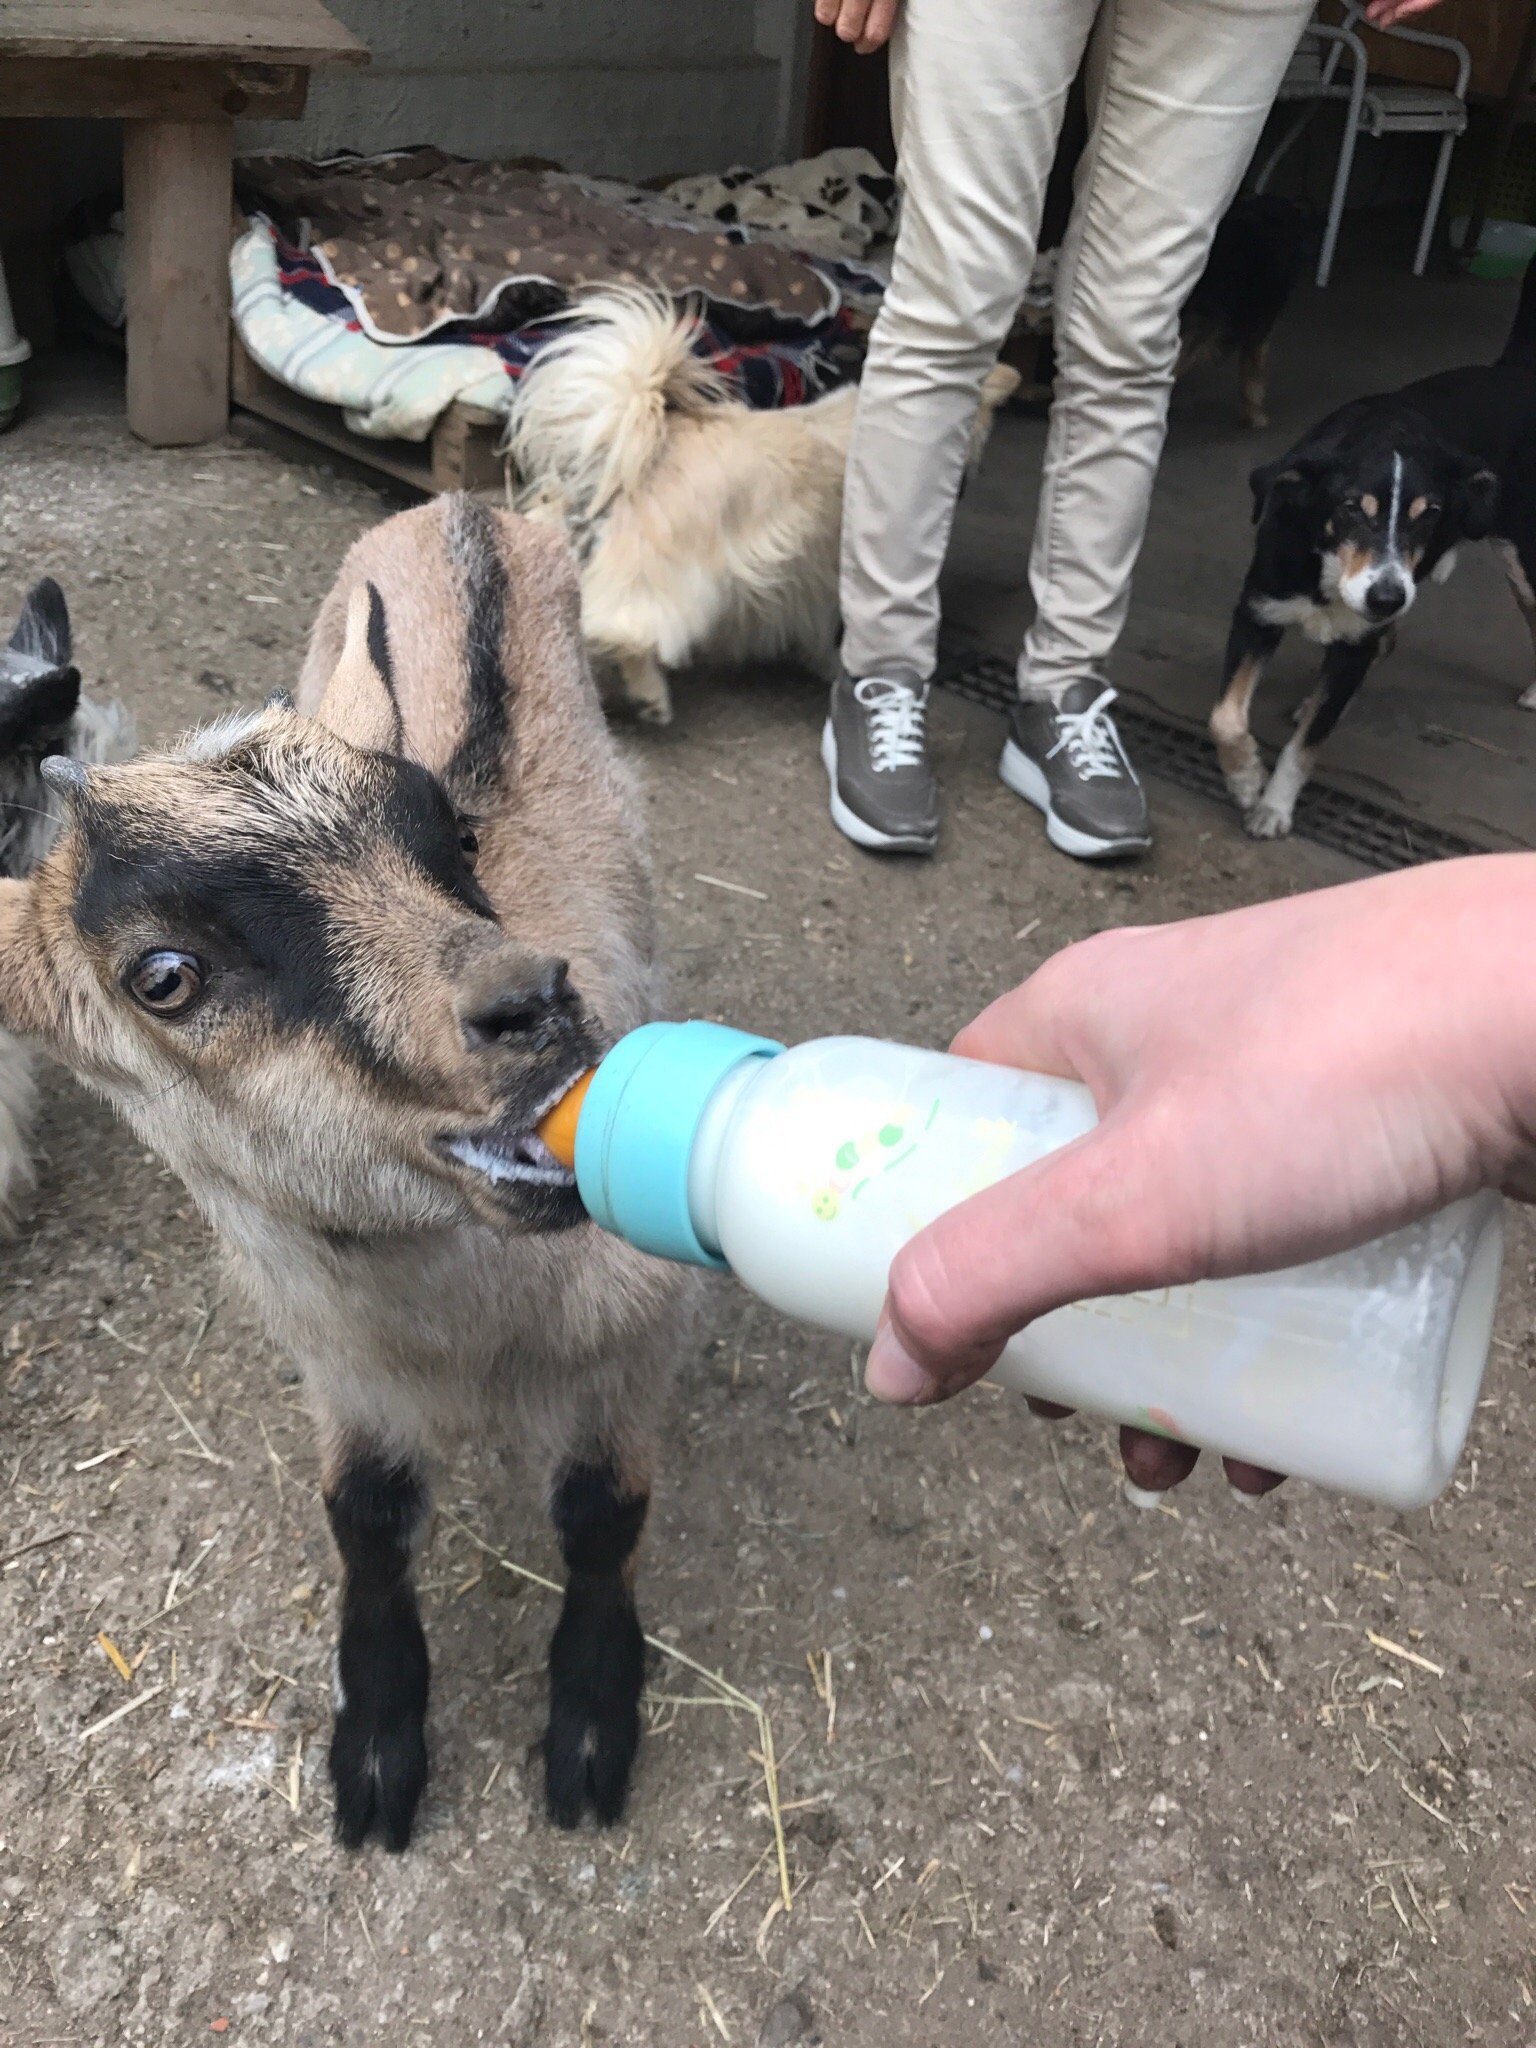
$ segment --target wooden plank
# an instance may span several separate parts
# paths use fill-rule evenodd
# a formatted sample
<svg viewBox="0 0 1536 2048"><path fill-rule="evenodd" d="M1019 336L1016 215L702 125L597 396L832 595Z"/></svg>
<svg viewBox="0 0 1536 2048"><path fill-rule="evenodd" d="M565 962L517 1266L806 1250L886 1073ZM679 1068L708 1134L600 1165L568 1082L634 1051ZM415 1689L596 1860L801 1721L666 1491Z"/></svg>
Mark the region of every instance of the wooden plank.
<svg viewBox="0 0 1536 2048"><path fill-rule="evenodd" d="M379 471L428 495L434 491L431 456L427 446L397 441L379 442L352 434L346 427L340 410L305 397L276 381L255 363L236 337L231 352L231 387L235 405L308 440Z"/></svg>
<svg viewBox="0 0 1536 2048"><path fill-rule="evenodd" d="M0 60L0 116L31 117L161 119L177 121L228 121L234 118L293 118L304 110L308 76L300 66L213 62L39 58L22 57Z"/></svg>
<svg viewBox="0 0 1536 2048"><path fill-rule="evenodd" d="M436 425L431 439L433 487L439 491L497 489L505 484L505 465L496 445L505 423L492 414L456 403L448 408Z"/></svg>
<svg viewBox="0 0 1536 2048"><path fill-rule="evenodd" d="M228 411L229 252L232 197L232 127L227 123L133 121L124 128L125 285L127 314L127 412L132 432L154 446L193 445L221 436Z"/></svg>
<svg viewBox="0 0 1536 2048"><path fill-rule="evenodd" d="M241 59L310 65L329 63L360 64L368 62L367 48L317 0L0 0L0 56Z"/></svg>
<svg viewBox="0 0 1536 2048"><path fill-rule="evenodd" d="M446 410L428 444L398 440L380 441L350 432L338 408L307 398L276 381L258 365L235 336L231 351L231 391L235 406L428 495L444 491L501 489L505 473L495 446L503 424L494 414L457 404Z"/></svg>

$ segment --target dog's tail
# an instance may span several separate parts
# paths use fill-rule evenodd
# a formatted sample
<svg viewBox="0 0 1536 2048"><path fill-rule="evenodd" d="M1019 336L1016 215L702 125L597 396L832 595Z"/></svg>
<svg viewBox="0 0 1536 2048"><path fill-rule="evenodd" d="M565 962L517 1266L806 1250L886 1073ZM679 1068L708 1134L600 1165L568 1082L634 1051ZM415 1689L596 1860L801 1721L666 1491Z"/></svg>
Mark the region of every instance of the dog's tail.
<svg viewBox="0 0 1536 2048"><path fill-rule="evenodd" d="M596 518L615 498L634 492L655 460L666 436L668 414L698 415L731 398L729 381L695 349L700 321L665 298L636 288L592 294L572 309L569 330L541 352L524 379L511 414L506 444L527 498L537 503L558 502L567 518Z"/></svg>
<svg viewBox="0 0 1536 2048"><path fill-rule="evenodd" d="M1532 259L1525 270L1514 321L1500 358L1501 363L1536 358L1536 259Z"/></svg>

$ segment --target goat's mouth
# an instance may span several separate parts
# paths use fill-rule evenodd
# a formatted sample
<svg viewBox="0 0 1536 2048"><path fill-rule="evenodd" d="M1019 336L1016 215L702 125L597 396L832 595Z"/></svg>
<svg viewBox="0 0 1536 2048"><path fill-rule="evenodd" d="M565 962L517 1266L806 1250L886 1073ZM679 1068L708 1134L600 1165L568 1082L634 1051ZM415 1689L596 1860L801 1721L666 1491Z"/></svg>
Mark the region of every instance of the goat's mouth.
<svg viewBox="0 0 1536 2048"><path fill-rule="evenodd" d="M480 1131L441 1141L444 1150L466 1168L487 1180L494 1187L513 1185L574 1189L576 1175L557 1160L535 1130L510 1130L502 1126L492 1126Z"/></svg>
<svg viewBox="0 0 1536 2048"><path fill-rule="evenodd" d="M576 1191L576 1174L560 1162L538 1134L538 1125L567 1091L575 1077L570 1075L529 1109L510 1111L499 1120L468 1131L441 1135L436 1148L462 1171L478 1204L531 1229L561 1229L582 1220L586 1214Z"/></svg>

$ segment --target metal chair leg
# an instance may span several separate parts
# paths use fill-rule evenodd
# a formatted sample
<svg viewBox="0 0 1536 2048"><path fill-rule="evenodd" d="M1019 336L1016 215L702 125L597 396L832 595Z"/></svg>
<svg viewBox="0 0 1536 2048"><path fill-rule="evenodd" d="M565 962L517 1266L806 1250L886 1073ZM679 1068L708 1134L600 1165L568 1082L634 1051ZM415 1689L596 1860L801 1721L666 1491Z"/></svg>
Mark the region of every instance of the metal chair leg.
<svg viewBox="0 0 1536 2048"><path fill-rule="evenodd" d="M1413 265L1413 273L1416 277L1424 275L1448 177L1451 157L1457 137L1452 133L1446 133L1440 148Z"/></svg>
<svg viewBox="0 0 1536 2048"><path fill-rule="evenodd" d="M1263 193L1279 165L1310 123L1323 102L1319 100L1308 104L1288 128L1286 132L1265 160L1251 188L1254 193Z"/></svg>
<svg viewBox="0 0 1536 2048"><path fill-rule="evenodd" d="M1343 214L1358 132L1357 122L1352 109L1346 112L1346 126L1335 176L1328 218L1320 254L1316 278L1317 285L1322 288L1328 284Z"/></svg>

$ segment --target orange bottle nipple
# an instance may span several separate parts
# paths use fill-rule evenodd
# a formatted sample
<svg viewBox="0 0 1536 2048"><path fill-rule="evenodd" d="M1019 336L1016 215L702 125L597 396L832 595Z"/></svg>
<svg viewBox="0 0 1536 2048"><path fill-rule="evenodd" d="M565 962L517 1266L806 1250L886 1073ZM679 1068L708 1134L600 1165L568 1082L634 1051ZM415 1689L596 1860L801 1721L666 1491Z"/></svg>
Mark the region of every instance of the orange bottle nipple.
<svg viewBox="0 0 1536 2048"><path fill-rule="evenodd" d="M574 1169L577 1128L581 1109L596 1070L592 1069L582 1075L546 1115L537 1128L537 1134L558 1162L568 1169Z"/></svg>

